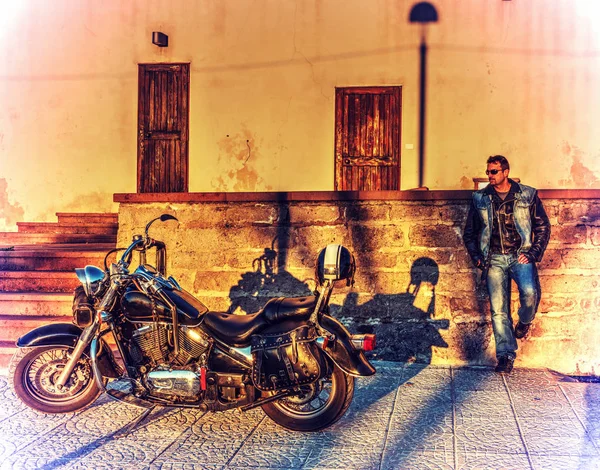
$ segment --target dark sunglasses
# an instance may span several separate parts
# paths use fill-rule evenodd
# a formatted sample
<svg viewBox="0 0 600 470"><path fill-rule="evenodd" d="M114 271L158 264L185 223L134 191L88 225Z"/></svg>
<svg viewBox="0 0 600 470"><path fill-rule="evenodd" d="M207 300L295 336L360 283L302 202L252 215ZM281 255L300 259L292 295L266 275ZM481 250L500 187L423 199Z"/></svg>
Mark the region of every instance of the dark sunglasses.
<svg viewBox="0 0 600 470"><path fill-rule="evenodd" d="M499 172L504 170L493 169L491 170L486 170L485 173L486 175L493 174L491 175L495 175Z"/></svg>

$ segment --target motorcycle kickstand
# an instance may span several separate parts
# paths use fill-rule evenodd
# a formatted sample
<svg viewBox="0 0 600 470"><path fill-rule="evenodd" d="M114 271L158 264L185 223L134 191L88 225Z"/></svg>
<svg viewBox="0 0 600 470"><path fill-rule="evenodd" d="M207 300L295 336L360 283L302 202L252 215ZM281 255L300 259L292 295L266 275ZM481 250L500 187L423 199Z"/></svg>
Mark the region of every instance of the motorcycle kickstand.
<svg viewBox="0 0 600 470"><path fill-rule="evenodd" d="M138 427L151 413L156 407L154 404L153 406L146 408L135 420L128 424L124 426L120 429L114 433L112 437L115 439L121 439L126 437Z"/></svg>

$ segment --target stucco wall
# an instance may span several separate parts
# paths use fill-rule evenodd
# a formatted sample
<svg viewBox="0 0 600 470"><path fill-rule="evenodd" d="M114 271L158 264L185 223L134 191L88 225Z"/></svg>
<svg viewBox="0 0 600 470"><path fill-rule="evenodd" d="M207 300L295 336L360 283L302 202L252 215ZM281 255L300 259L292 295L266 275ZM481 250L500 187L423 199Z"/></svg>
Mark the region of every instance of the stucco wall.
<svg viewBox="0 0 600 470"><path fill-rule="evenodd" d="M114 192L136 191L137 63L191 62L189 191L290 191L334 189L334 87L370 85L402 85L402 189L417 186L418 48L421 28L407 22L412 0L289 0L151 1L145 0L88 2L23 0L2 3L0 17L0 229L13 228L17 220L52 220L56 211L99 211L115 209L111 197ZM433 189L470 188L472 177L481 176L486 156L502 152L513 162L513 175L539 188L600 188L600 138L593 125L600 113L600 30L595 26L600 8L593 0L532 0L524 1L437 0L440 22L428 27L428 93L425 185ZM150 38L155 29L169 34L169 48L153 47Z"/></svg>
<svg viewBox="0 0 600 470"><path fill-rule="evenodd" d="M351 290L341 289L332 297L333 311L353 332L375 332L378 336L377 358L406 361L413 360L443 364L493 364L495 357L487 297L462 245L461 237L468 204L468 192L464 197L450 200L312 201L249 202L139 203L121 202L119 212L119 245L125 247L133 233L140 233L147 221L166 211L179 217L179 226L172 221L154 226L151 235L168 243L168 271L213 310L247 313L256 312L269 297L306 295L314 288L313 271L317 253L329 243L343 243L355 253L357 264L356 284ZM544 203L553 226L552 237L540 269L543 298L530 338L520 342L517 365L548 368L567 373L598 373L600 369L600 322L598 318L600 270L600 199L545 199ZM513 309L516 313L517 294L513 292Z"/></svg>

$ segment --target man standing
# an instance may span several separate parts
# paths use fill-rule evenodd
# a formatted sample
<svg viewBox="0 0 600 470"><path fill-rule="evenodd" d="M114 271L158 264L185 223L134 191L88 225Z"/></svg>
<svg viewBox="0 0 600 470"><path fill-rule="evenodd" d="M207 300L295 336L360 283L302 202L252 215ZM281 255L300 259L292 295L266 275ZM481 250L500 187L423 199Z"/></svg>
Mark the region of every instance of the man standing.
<svg viewBox="0 0 600 470"><path fill-rule="evenodd" d="M489 178L489 185L481 190L474 192L464 231L463 240L473 262L483 272L482 276L486 277L492 317L492 324L496 345L497 366L496 372L510 373L516 356L517 344L516 340L525 337L535 316L541 293L535 263L541 261L550 237L550 223L536 189L518 183L508 178L510 168L508 160L502 155L488 157L486 174ZM515 281L519 292L520 306L518 312L519 319L514 329L510 309L511 279Z"/></svg>

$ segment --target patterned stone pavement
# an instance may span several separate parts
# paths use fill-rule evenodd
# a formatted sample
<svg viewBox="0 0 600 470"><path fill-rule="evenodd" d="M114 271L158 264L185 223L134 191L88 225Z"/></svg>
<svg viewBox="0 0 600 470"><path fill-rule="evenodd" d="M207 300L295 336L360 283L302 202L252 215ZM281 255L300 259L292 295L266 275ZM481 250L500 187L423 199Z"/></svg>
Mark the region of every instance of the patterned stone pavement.
<svg viewBox="0 0 600 470"><path fill-rule="evenodd" d="M5 376L0 377L0 469L146 469L150 470L219 469L257 470L266 469L544 469L600 469L600 384L578 382L568 377L542 370L515 369L510 376L501 376L486 368L454 368L375 361L378 372L373 378L358 379L354 402L344 418L326 431L315 433L289 432L273 423L261 410L209 413L187 409L158 408L128 436L119 438L114 434L140 415L141 409L102 397L91 407L81 412L64 415L40 415L26 408L15 399Z"/></svg>

